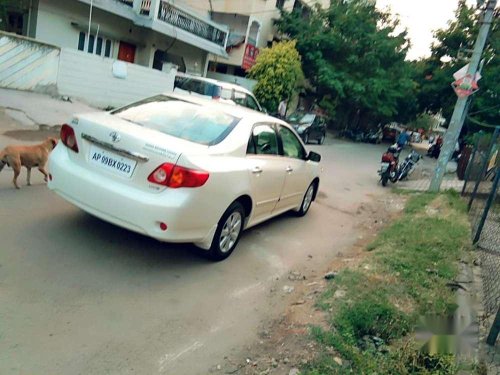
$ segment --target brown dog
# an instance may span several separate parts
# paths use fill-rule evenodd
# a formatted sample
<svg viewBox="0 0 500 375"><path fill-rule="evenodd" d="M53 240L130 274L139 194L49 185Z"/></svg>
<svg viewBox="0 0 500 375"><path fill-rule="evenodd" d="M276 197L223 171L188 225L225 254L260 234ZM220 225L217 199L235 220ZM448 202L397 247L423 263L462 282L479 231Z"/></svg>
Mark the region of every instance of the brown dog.
<svg viewBox="0 0 500 375"><path fill-rule="evenodd" d="M45 168L50 152L54 149L58 142L56 138L49 137L42 143L33 146L13 145L8 146L1 151L0 152L0 173L6 164L13 168L14 172L13 184L18 189L20 188L17 182L17 179L21 170L21 166L25 166L27 169L27 186L31 185L30 181L31 173L31 168L38 167L38 169L44 176L44 180L47 181L48 175Z"/></svg>

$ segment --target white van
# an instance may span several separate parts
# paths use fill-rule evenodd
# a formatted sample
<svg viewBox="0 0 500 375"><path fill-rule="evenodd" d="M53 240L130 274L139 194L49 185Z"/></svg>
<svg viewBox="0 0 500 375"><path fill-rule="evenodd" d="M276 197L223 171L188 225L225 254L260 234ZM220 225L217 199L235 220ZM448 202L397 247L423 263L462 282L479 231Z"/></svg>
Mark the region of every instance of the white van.
<svg viewBox="0 0 500 375"><path fill-rule="evenodd" d="M236 84L226 82L208 78L193 76L181 73L177 73L174 84L174 93L179 93L211 98L215 100L226 101L252 109L261 112L265 112L262 108L253 94L248 90Z"/></svg>

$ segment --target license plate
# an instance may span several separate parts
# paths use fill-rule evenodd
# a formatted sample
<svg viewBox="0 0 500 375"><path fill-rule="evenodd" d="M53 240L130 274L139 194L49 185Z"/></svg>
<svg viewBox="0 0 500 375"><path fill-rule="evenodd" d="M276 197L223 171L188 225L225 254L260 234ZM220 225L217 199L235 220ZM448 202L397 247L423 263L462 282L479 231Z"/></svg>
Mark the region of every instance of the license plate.
<svg viewBox="0 0 500 375"><path fill-rule="evenodd" d="M89 159L91 163L118 175L130 178L135 168L137 163L135 160L124 157L118 154L101 148L91 144L90 150Z"/></svg>
<svg viewBox="0 0 500 375"><path fill-rule="evenodd" d="M390 163L381 163L381 167L380 172L382 173L386 172L390 165Z"/></svg>

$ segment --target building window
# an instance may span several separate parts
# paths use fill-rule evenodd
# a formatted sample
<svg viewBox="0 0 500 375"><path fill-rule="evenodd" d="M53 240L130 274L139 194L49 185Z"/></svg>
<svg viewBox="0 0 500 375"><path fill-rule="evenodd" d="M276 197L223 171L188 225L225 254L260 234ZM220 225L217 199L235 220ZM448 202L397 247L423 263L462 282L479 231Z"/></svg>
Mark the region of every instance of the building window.
<svg viewBox="0 0 500 375"><path fill-rule="evenodd" d="M79 35L78 46L78 50L83 51L100 56L108 57L112 57L113 49L113 41L104 37L98 36L91 34L89 37L87 33L82 31Z"/></svg>
<svg viewBox="0 0 500 375"><path fill-rule="evenodd" d="M85 34L84 32L80 32L79 36L78 49L78 50L82 51L84 50L85 42Z"/></svg>
<svg viewBox="0 0 500 375"><path fill-rule="evenodd" d="M95 39L94 35L90 35L89 38L88 47L88 51L89 53L93 53L94 49Z"/></svg>
<svg viewBox="0 0 500 375"><path fill-rule="evenodd" d="M277 0L276 3L276 8L281 9L283 9L285 1L286 0Z"/></svg>
<svg viewBox="0 0 500 375"><path fill-rule="evenodd" d="M107 39L109 40L106 40L105 53L105 57L109 57L111 56L111 52L112 44L111 40Z"/></svg>
<svg viewBox="0 0 500 375"><path fill-rule="evenodd" d="M100 37L97 38L96 49L96 54L100 56L101 54L102 56L102 47L103 39Z"/></svg>

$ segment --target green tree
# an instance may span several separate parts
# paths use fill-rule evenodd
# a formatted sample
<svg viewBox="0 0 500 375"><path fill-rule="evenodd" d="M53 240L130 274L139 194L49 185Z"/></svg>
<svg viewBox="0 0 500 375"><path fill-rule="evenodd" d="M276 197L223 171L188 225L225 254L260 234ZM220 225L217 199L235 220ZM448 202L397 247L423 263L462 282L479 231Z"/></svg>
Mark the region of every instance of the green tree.
<svg viewBox="0 0 500 375"><path fill-rule="evenodd" d="M305 75L316 89L315 94L320 105L328 109L330 115L338 127L375 125L382 121L402 120L407 121L416 115L416 83L411 79L413 68L405 59L409 44L406 32L396 32L397 22L387 13L377 9L374 2L363 0L332 0L329 9L314 8L307 19L297 12L283 12L277 27L284 33L297 40L297 48L302 56Z"/></svg>
<svg viewBox="0 0 500 375"><path fill-rule="evenodd" d="M434 113L441 111L448 122L451 117L457 98L451 86L454 79L453 74L468 63L478 33L481 11L467 4L465 0L460 0L453 20L449 22L447 28L436 30L435 35L436 41L431 48L431 56L416 63L415 68L415 79L418 84L418 105L420 111L430 111ZM480 90L471 97L470 115L479 121L498 125L500 114L500 64L497 52L500 45L500 37L498 23L498 10L483 54L484 64L482 72L483 77L479 82ZM466 125L473 126L469 121Z"/></svg>
<svg viewBox="0 0 500 375"><path fill-rule="evenodd" d="M249 70L249 77L258 81L253 91L260 103L270 112L275 112L281 100L291 98L293 94L302 82L304 77L301 64L301 57L295 47L296 41L285 41L287 42L273 43L272 47L263 49L258 56L255 65Z"/></svg>

